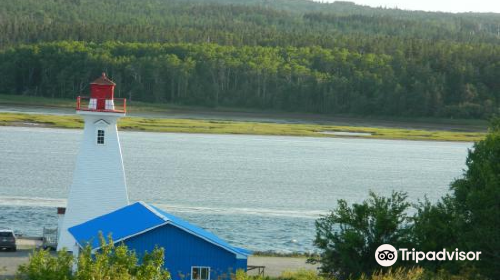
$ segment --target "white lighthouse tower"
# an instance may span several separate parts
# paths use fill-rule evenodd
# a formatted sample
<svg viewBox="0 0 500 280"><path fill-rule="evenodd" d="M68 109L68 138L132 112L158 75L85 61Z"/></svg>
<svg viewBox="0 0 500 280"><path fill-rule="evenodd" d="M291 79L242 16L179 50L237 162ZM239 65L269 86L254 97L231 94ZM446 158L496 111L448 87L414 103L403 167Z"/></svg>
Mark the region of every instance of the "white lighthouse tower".
<svg viewBox="0 0 500 280"><path fill-rule="evenodd" d="M68 233L68 228L117 209L129 204L119 137L117 131L117 120L126 114L126 99L114 99L114 91L115 83L108 79L104 72L101 77L90 84L91 92L90 98L78 97L76 112L84 118L84 128L83 137L77 158L72 183L69 192L66 211L62 222L57 249L72 250L76 240Z"/></svg>

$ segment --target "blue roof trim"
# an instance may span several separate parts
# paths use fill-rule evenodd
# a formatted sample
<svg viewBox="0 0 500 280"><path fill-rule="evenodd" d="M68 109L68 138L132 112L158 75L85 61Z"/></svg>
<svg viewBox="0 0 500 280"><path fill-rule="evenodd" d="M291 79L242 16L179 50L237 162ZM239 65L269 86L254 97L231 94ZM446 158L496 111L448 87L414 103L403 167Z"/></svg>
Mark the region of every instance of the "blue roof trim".
<svg viewBox="0 0 500 280"><path fill-rule="evenodd" d="M233 246L218 237L214 234L187 222L154 206L141 202L137 202L129 205L76 226L69 228L68 231L73 235L79 246L91 245L92 249L97 249L100 247L99 240L99 231L104 235L106 242L108 242L108 234L112 232L112 237L115 242L124 240L166 224L170 224L186 231L227 250L238 255L249 256L251 251Z"/></svg>

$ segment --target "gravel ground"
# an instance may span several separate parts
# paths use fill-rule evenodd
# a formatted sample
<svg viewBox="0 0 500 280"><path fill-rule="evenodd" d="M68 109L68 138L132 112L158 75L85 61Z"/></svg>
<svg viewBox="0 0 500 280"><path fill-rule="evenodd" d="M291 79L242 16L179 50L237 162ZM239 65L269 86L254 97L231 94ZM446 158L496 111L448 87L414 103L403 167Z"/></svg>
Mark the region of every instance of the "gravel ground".
<svg viewBox="0 0 500 280"><path fill-rule="evenodd" d="M6 279L14 275L19 265L24 263L28 260L28 256L31 250L27 249L21 249L16 252L12 252L0 251L0 279Z"/></svg>
<svg viewBox="0 0 500 280"><path fill-rule="evenodd" d="M286 257L275 257L251 256L248 261L248 266L265 266L265 276L279 276L284 271L290 271L302 269L316 270L317 266L316 265L306 264L306 258ZM19 265L27 262L29 254L32 250L30 249L21 249L15 252L0 251L0 280L7 279L13 276ZM251 275L257 275L258 271L256 269L248 272Z"/></svg>

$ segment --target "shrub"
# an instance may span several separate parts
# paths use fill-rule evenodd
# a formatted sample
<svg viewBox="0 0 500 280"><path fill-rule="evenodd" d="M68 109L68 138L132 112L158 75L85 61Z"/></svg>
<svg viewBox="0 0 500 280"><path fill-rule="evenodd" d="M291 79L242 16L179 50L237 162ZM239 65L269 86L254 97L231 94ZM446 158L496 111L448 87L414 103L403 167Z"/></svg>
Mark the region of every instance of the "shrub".
<svg viewBox="0 0 500 280"><path fill-rule="evenodd" d="M59 251L55 257L47 250L40 250L38 251L34 251L30 256L29 263L19 266L16 279L37 280L63 280L72 279L72 270L73 256L65 251Z"/></svg>
<svg viewBox="0 0 500 280"><path fill-rule="evenodd" d="M458 227L458 219L456 210L452 196L446 196L435 204L431 204L427 199L417 205L417 212L414 217L413 231L412 234L413 247L425 252L430 251L439 251L443 249L450 251L454 251L458 243L459 228ZM447 262L427 261L425 260L418 263L423 266L428 270L437 271L441 268L451 272L459 273L459 265L455 262Z"/></svg>
<svg viewBox="0 0 500 280"><path fill-rule="evenodd" d="M340 279L346 279L350 277L358 277L363 274L370 275L374 271L380 269L374 258L374 253L379 245L388 243L396 247L407 247L410 237L409 218L406 213L410 205L406 200L407 194L399 192L393 192L390 198L380 197L370 191L370 198L359 204L353 204L350 208L345 200L339 200L337 208L328 215L319 218L316 222L316 237L313 243L322 251L318 261L321 265L320 270L329 277L336 277Z"/></svg>
<svg viewBox="0 0 500 280"><path fill-rule="evenodd" d="M163 248L155 248L152 253L145 252L140 263L134 251L129 251L126 245L122 243L118 246L115 246L110 236L107 244L101 235L101 248L93 253L91 246L85 246L78 257L78 266L73 274L72 269L74 263L73 256L64 251L58 252L57 256L51 255L48 251L42 250L33 252L28 263L19 267L16 278L22 280L153 280L170 279L170 274L163 268L164 260L164 253Z"/></svg>

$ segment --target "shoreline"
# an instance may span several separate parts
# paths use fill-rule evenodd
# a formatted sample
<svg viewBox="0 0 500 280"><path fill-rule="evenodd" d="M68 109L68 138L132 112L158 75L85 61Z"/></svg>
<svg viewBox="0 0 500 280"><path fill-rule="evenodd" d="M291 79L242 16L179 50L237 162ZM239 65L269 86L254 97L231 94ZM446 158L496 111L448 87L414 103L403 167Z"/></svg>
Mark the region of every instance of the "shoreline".
<svg viewBox="0 0 500 280"><path fill-rule="evenodd" d="M125 117L118 122L119 131L157 132L164 133L224 134L237 135L256 135L310 137L338 138L373 139L396 140L429 141L462 142L474 142L484 138L486 132L461 132L445 130L430 130L380 127L352 126L321 124L242 121L202 119L168 118ZM37 113L20 113L0 112L0 126L23 127L58 128L69 129L83 129L83 121L79 115L60 115Z"/></svg>

